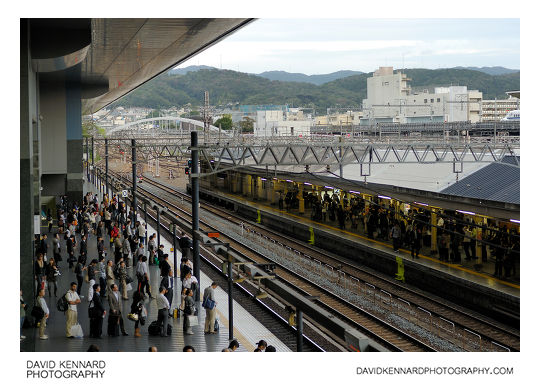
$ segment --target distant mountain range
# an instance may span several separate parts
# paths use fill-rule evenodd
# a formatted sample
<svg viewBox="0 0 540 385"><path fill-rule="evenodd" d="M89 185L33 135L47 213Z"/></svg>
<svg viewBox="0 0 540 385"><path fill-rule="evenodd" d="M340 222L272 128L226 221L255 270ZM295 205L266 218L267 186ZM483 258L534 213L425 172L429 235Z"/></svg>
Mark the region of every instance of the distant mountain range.
<svg viewBox="0 0 540 385"><path fill-rule="evenodd" d="M464 69L473 70L485 73L491 75L504 75L508 74L517 73L521 70L511 69L499 66L496 66L492 67L453 67L456 69Z"/></svg>
<svg viewBox="0 0 540 385"><path fill-rule="evenodd" d="M203 105L204 91L209 91L211 104L221 106L235 104L286 104L293 106L316 107L319 113L326 112L327 107L361 107L363 99L367 97L367 79L374 73L362 73L341 78L318 85L308 82L304 82L271 80L259 75L243 73L229 70L221 70L210 67L201 68L193 66L182 69L184 75L174 72L154 78L116 102L113 106L126 106L156 108L179 107L189 103L195 106ZM493 75L477 70L452 68L431 70L425 69L404 69L404 73L412 80L411 85L413 89L430 89L437 86L461 85L482 91L484 99L507 99L506 91L520 89L520 72Z"/></svg>
<svg viewBox="0 0 540 385"><path fill-rule="evenodd" d="M348 70L343 70L326 74L307 75L302 73L291 73L284 71L266 71L255 75L271 80L274 80L286 82L300 82L309 83L317 85L321 85L332 81L351 76L364 74L365 72ZM454 67L450 69L463 69L477 71L490 75L503 75L521 72L520 70L510 69L499 66L495 66L493 67ZM184 75L188 73L205 69L216 69L218 68L202 65L194 66L170 70L167 74L176 75Z"/></svg>
<svg viewBox="0 0 540 385"><path fill-rule="evenodd" d="M359 71L342 70L328 74L308 75L301 73L291 73L283 71L267 71L255 75L262 77L272 80L294 82L302 82L320 85L339 79L355 75L360 75L364 73Z"/></svg>

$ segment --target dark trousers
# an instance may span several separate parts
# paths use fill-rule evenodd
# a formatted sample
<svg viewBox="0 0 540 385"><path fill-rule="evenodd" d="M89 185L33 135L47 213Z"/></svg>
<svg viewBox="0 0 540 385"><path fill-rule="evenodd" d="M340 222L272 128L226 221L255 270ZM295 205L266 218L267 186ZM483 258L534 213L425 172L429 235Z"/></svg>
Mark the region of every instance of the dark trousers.
<svg viewBox="0 0 540 385"><path fill-rule="evenodd" d="M102 332L103 321L103 317L99 316L101 317L96 317L90 318L90 337L92 337L96 338L101 336Z"/></svg>
<svg viewBox="0 0 540 385"><path fill-rule="evenodd" d="M167 336L168 315L168 310L167 308L163 308L158 310L158 318L157 322L160 327L160 335L164 337Z"/></svg>
<svg viewBox="0 0 540 385"><path fill-rule="evenodd" d="M151 295L150 286L148 280L145 278L141 279L143 280L138 279L138 289L142 295L143 295L146 288L146 291L149 296Z"/></svg>
<svg viewBox="0 0 540 385"><path fill-rule="evenodd" d="M83 276L77 276L77 294L80 295L81 293L83 280Z"/></svg>
<svg viewBox="0 0 540 385"><path fill-rule="evenodd" d="M173 292L173 288L170 288L168 292L165 295L165 296L169 302L170 307L172 308L173 294L174 294Z"/></svg>
<svg viewBox="0 0 540 385"><path fill-rule="evenodd" d="M466 256L466 260L470 260L471 259L470 246L470 242L463 242L462 246Z"/></svg>
<svg viewBox="0 0 540 385"><path fill-rule="evenodd" d="M392 238L393 244L393 249L394 251L398 251L399 247L399 243L400 239L398 238Z"/></svg>
<svg viewBox="0 0 540 385"><path fill-rule="evenodd" d="M106 285L106 281L105 278L101 277L99 279L100 289L101 293L103 293L102 297L104 298L107 296L105 295L107 291Z"/></svg>

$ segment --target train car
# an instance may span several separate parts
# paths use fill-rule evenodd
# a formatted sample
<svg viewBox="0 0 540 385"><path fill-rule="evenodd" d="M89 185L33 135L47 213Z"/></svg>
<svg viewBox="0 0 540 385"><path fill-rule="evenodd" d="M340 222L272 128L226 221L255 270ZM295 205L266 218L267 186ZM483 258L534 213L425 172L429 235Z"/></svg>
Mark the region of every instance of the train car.
<svg viewBox="0 0 540 385"><path fill-rule="evenodd" d="M507 115L500 121L520 121L520 110L514 110L507 113Z"/></svg>

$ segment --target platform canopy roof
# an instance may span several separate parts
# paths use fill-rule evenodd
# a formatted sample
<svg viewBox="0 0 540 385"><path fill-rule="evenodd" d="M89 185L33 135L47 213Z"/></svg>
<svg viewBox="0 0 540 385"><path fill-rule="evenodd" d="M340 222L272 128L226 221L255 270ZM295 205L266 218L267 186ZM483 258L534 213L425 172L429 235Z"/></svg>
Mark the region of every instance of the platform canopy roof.
<svg viewBox="0 0 540 385"><path fill-rule="evenodd" d="M81 82L82 113L87 114L96 112L156 76L174 67L204 50L254 20L225 18L213 19L189 18L125 19L30 19L32 63L35 70L40 73L44 80L63 77L68 81Z"/></svg>

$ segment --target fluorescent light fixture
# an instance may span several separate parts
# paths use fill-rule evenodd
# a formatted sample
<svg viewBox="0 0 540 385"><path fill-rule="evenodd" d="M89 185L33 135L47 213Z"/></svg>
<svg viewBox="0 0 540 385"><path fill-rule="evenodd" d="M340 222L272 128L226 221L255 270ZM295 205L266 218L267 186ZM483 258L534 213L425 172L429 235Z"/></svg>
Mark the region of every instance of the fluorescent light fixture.
<svg viewBox="0 0 540 385"><path fill-rule="evenodd" d="M516 223L520 223L520 220L510 219L510 221Z"/></svg>
<svg viewBox="0 0 540 385"><path fill-rule="evenodd" d="M473 212L458 210L456 210L456 212L459 212L464 214L473 215L477 215Z"/></svg>
<svg viewBox="0 0 540 385"><path fill-rule="evenodd" d="M267 179L265 178L261 178L262 181L267 181Z"/></svg>
<svg viewBox="0 0 540 385"><path fill-rule="evenodd" d="M386 196L378 195L379 198L384 199L390 200L393 198Z"/></svg>
<svg viewBox="0 0 540 385"><path fill-rule="evenodd" d="M306 185L312 186L312 184L307 182L304 182L305 186Z"/></svg>
<svg viewBox="0 0 540 385"><path fill-rule="evenodd" d="M288 179L285 181L290 182L292 183L293 181Z"/></svg>
<svg viewBox="0 0 540 385"><path fill-rule="evenodd" d="M351 191L348 192L350 193L357 194L361 194L361 192L351 190Z"/></svg>
<svg viewBox="0 0 540 385"><path fill-rule="evenodd" d="M334 189L334 187L330 186L323 186L326 188L330 189Z"/></svg>
<svg viewBox="0 0 540 385"><path fill-rule="evenodd" d="M417 202L416 201L412 203L420 205L424 206L428 206L428 204Z"/></svg>

